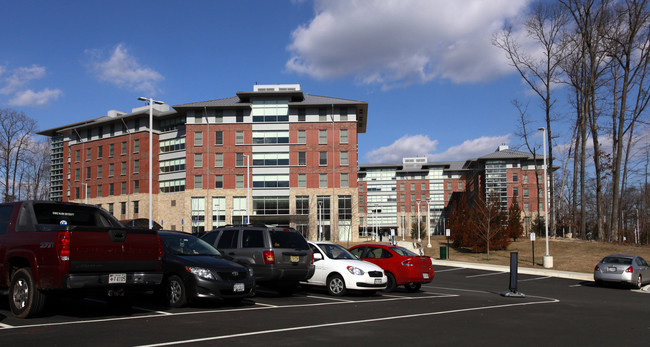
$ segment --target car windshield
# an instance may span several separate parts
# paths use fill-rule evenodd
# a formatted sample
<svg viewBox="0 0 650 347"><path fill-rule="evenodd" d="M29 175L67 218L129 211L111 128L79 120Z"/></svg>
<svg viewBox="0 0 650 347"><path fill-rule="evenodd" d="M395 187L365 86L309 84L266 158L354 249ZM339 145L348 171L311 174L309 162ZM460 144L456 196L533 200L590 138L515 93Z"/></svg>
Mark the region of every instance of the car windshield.
<svg viewBox="0 0 650 347"><path fill-rule="evenodd" d="M418 255L411 251L405 248L401 247L392 247L391 249L396 253L402 256L413 257Z"/></svg>
<svg viewBox="0 0 650 347"><path fill-rule="evenodd" d="M358 259L353 255L347 250L341 246L334 244L319 244L318 246L321 248L328 258L333 259Z"/></svg>
<svg viewBox="0 0 650 347"><path fill-rule="evenodd" d="M160 235L162 240L165 252L178 255L219 255L221 253L204 241L191 235L178 235L173 234L169 235Z"/></svg>
<svg viewBox="0 0 650 347"><path fill-rule="evenodd" d="M614 264L631 265L632 263L632 258L620 257L613 257L609 256L604 258L601 262L601 263L610 264Z"/></svg>

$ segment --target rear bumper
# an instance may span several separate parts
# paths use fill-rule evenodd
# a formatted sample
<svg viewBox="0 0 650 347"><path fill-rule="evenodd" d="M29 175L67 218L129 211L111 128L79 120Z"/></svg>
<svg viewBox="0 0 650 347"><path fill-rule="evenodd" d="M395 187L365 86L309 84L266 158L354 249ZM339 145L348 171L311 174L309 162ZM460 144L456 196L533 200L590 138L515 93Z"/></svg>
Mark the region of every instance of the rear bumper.
<svg viewBox="0 0 650 347"><path fill-rule="evenodd" d="M109 274L74 274L64 275L63 282L66 289L94 288L122 286L150 286L159 285L162 281L163 277L163 273L153 272L140 272L136 273L126 273L126 282L122 283L109 283Z"/></svg>
<svg viewBox="0 0 650 347"><path fill-rule="evenodd" d="M631 273L604 273L600 271L594 271L594 281L614 282L618 282L625 283L634 284L636 277Z"/></svg>

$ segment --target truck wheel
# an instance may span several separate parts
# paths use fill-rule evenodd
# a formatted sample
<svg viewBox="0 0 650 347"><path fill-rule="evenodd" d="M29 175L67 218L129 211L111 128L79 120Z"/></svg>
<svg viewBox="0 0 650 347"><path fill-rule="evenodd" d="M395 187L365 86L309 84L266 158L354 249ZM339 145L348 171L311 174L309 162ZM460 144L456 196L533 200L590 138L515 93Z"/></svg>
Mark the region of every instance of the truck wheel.
<svg viewBox="0 0 650 347"><path fill-rule="evenodd" d="M171 307L184 307L187 303L187 299L185 286L181 278L176 275L172 275L167 279L166 284L166 292L167 304Z"/></svg>
<svg viewBox="0 0 650 347"><path fill-rule="evenodd" d="M44 306L46 297L41 291L37 289L34 280L31 270L28 268L19 268L13 273L8 295L9 297L9 305L13 314L19 318L26 318L34 316L41 312Z"/></svg>

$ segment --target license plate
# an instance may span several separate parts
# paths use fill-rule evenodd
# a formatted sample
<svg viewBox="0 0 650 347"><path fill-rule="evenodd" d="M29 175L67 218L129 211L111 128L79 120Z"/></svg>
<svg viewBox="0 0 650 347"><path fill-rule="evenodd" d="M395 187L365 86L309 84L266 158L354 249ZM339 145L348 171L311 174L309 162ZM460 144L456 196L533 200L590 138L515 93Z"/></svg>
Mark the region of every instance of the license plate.
<svg viewBox="0 0 650 347"><path fill-rule="evenodd" d="M293 263L298 263L300 259L299 256L290 256L290 261Z"/></svg>
<svg viewBox="0 0 650 347"><path fill-rule="evenodd" d="M609 267L608 270L610 272L616 272L617 270L617 268L615 267Z"/></svg>
<svg viewBox="0 0 650 347"><path fill-rule="evenodd" d="M381 284L381 282L382 284L381 279L375 279L374 282L376 284Z"/></svg>
<svg viewBox="0 0 650 347"><path fill-rule="evenodd" d="M429 274L427 273L423 273L423 278L425 279L429 279Z"/></svg>
<svg viewBox="0 0 650 347"><path fill-rule="evenodd" d="M123 274L109 274L108 284L109 283L126 283L126 274L122 273Z"/></svg>
<svg viewBox="0 0 650 347"><path fill-rule="evenodd" d="M236 292L244 292L245 288L244 283L235 283L233 287L233 291Z"/></svg>

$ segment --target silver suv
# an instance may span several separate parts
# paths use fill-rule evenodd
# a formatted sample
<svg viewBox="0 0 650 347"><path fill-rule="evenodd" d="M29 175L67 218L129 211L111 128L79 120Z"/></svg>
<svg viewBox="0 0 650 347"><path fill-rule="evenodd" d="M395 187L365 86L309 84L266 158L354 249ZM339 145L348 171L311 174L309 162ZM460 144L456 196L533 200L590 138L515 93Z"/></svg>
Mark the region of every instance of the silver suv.
<svg viewBox="0 0 650 347"><path fill-rule="evenodd" d="M307 242L301 234L294 229L277 227L265 227L246 225L232 225L215 229L201 236L202 239L217 248L220 252L234 261L252 268L257 284L271 288L283 295L290 295L296 288L299 281L304 281L310 278L314 273L313 254Z"/></svg>

